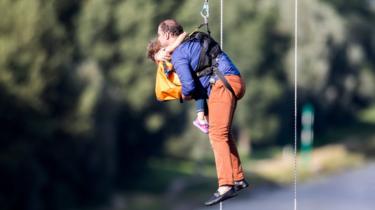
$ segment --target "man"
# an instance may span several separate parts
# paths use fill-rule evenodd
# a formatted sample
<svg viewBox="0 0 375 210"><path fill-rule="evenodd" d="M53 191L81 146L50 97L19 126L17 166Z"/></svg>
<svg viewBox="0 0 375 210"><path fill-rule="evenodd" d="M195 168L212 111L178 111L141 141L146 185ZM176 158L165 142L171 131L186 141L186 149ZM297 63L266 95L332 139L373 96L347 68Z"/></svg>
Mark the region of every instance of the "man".
<svg viewBox="0 0 375 210"><path fill-rule="evenodd" d="M183 99L188 100L195 98L198 94L208 96L209 126L209 136L214 154L219 187L217 191L209 200L205 202L205 205L212 205L235 196L239 190L248 187L248 183L245 181L240 159L231 132L231 127L237 100L243 97L245 90L245 85L238 70L225 53L223 52L218 55L218 70L223 74L233 90L233 94L217 76L213 77L209 75L198 77L194 76L198 63L200 52L202 48L198 40L191 39L182 43L174 50L171 56L173 65L180 79L182 86ZM168 19L161 22L158 27L158 39L162 47L166 47L172 44L183 31L183 28L176 20Z"/></svg>

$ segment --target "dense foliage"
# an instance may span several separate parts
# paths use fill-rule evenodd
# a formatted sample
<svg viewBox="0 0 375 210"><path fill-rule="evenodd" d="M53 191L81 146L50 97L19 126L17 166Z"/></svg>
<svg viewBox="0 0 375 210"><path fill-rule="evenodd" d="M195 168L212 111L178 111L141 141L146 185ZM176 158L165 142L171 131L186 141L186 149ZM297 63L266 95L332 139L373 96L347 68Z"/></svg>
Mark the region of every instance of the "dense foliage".
<svg viewBox="0 0 375 210"><path fill-rule="evenodd" d="M145 58L145 49L149 40L155 36L157 24L163 19L172 17L180 21L187 31L193 30L202 20L199 14L203 1L193 0L176 1L168 0L93 0L77 1L39 0L0 0L2 15L0 19L0 157L1 178L0 183L0 209L61 209L82 205L93 205L105 201L114 190L125 189L140 174L148 159L154 156L174 156L182 158L193 158L207 137L199 134L191 125L194 112L192 102L180 104L176 102L161 103L156 101L153 92L155 65ZM313 103L317 111L317 130L323 132L334 124L355 120L356 113L374 104L375 98L375 5L374 1L362 1L312 0L303 2L300 6L300 14L299 107L307 102ZM236 133L245 146L266 146L287 144L292 139L293 119L293 33L292 1L262 0L238 0L225 2L223 47L241 71L247 82L247 93L237 108ZM214 37L219 39L219 1L211 1L210 25Z"/></svg>

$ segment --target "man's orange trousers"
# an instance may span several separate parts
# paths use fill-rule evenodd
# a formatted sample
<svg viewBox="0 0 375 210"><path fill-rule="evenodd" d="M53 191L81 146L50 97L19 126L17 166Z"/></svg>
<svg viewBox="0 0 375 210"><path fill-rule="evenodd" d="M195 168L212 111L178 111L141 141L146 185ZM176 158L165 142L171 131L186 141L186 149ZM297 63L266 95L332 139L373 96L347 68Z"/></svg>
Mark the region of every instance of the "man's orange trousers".
<svg viewBox="0 0 375 210"><path fill-rule="evenodd" d="M244 179L244 175L237 149L232 135L231 128L237 102L238 99L242 98L245 92L245 84L242 78L236 75L229 75L225 77L232 87L236 96L236 97L227 89L221 80L216 81L212 86L210 95L208 100L209 120L209 136L214 155L219 186L228 185L233 185L234 181L238 181Z"/></svg>

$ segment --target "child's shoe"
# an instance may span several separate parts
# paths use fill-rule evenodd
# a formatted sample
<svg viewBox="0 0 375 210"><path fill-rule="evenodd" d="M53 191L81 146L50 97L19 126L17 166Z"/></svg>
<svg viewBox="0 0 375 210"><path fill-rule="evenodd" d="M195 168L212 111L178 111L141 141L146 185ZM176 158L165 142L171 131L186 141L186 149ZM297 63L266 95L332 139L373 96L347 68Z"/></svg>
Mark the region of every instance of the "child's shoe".
<svg viewBox="0 0 375 210"><path fill-rule="evenodd" d="M203 133L208 134L208 122L206 121L199 120L197 117L193 122L193 124L203 132Z"/></svg>

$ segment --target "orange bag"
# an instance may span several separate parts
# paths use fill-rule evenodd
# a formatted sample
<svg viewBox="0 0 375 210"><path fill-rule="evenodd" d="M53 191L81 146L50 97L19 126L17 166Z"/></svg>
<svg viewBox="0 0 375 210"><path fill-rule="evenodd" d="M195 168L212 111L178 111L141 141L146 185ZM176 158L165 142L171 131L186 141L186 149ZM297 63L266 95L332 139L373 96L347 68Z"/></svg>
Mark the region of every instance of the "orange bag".
<svg viewBox="0 0 375 210"><path fill-rule="evenodd" d="M176 100L182 100L181 87L181 83L175 71L174 71L171 63L166 61L159 61L158 64L156 75L155 91L157 100L161 101Z"/></svg>

